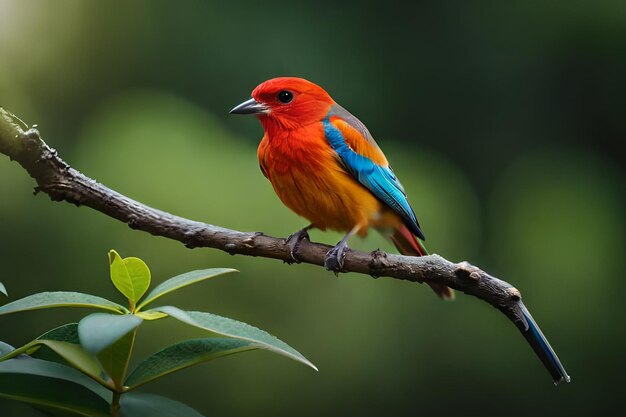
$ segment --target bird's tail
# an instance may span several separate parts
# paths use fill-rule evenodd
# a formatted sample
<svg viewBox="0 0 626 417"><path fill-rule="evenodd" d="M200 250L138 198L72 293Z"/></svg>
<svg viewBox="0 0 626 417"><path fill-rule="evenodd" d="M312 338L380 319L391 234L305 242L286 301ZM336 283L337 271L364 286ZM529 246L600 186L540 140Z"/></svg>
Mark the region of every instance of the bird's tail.
<svg viewBox="0 0 626 417"><path fill-rule="evenodd" d="M410 231L404 224L402 226L394 230L394 232L390 237L390 238L396 247L403 255L412 256L426 256L428 253L424 246ZM454 293L452 289L439 283L427 282L428 285L434 290L437 295L446 300L454 300Z"/></svg>
<svg viewBox="0 0 626 417"><path fill-rule="evenodd" d="M524 336L551 375L556 386L561 382L569 383L572 380L565 370L559 359L528 310L520 301L520 305L525 320L528 327L525 332L522 332Z"/></svg>

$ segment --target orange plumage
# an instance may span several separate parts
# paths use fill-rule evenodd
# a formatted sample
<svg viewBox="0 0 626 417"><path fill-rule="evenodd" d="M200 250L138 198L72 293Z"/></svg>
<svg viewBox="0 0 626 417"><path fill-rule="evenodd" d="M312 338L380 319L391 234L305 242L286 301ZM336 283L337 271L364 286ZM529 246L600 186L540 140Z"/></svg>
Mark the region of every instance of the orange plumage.
<svg viewBox="0 0 626 417"><path fill-rule="evenodd" d="M424 237L402 187L389 166L387 159L366 128L359 120L340 106L319 86L300 78L275 78L259 85L252 93L252 99L233 109L231 113L256 114L265 130L265 134L258 148L258 157L261 170L271 183L280 200L293 211L311 222L311 227L347 232L346 237L327 254L327 268L341 269L348 237L354 233L365 236L371 226L392 240L402 253L417 256L428 254L415 236ZM439 285L432 288L442 297L451 299L452 293L449 288Z"/></svg>
<svg viewBox="0 0 626 417"><path fill-rule="evenodd" d="M308 125L297 131L299 140L292 140L289 132L271 137L266 133L258 148L258 158L263 171L271 183L276 193L283 203L297 214L309 220L313 226L322 230L329 229L348 232L358 225L362 226L358 232L363 237L366 233L371 221L377 218L383 207L380 201L343 169L329 147L316 138L323 137L322 125Z"/></svg>

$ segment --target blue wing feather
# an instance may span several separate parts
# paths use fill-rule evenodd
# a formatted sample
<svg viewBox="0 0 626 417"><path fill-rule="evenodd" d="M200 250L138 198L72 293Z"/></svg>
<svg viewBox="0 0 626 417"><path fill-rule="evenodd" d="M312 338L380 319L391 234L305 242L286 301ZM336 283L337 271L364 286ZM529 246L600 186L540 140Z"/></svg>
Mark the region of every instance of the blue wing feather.
<svg viewBox="0 0 626 417"><path fill-rule="evenodd" d="M353 151L347 144L341 132L330 120L330 115L323 122L326 137L330 145L337 153L346 170L352 175L363 185L370 190L373 194L401 216L411 231L423 240L425 239L415 215L408 201L403 188L390 167L382 166L375 163L370 159Z"/></svg>

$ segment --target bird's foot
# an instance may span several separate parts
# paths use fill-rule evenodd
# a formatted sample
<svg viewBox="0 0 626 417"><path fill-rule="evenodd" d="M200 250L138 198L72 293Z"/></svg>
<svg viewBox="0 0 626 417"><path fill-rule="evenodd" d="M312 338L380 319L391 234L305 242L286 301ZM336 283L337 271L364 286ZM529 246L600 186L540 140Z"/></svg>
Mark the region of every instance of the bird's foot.
<svg viewBox="0 0 626 417"><path fill-rule="evenodd" d="M332 271L337 275L339 271L343 268L345 255L349 249L345 242L341 242L328 251L325 256L325 260L324 265L326 269Z"/></svg>
<svg viewBox="0 0 626 417"><path fill-rule="evenodd" d="M309 240L308 230L312 227L308 226L288 236L286 240L286 244L290 249L290 255L294 263L299 263L300 261L296 258L296 253L300 243L304 239Z"/></svg>

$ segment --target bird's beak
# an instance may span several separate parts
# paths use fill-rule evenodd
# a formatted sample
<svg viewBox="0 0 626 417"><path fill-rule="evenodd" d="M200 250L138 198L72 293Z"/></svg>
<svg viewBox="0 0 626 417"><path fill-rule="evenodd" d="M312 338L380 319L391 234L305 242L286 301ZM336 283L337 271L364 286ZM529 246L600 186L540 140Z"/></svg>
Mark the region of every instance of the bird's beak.
<svg viewBox="0 0 626 417"><path fill-rule="evenodd" d="M228 114L264 114L269 113L270 108L266 104L257 102L256 100L252 98L240 104L232 109Z"/></svg>

